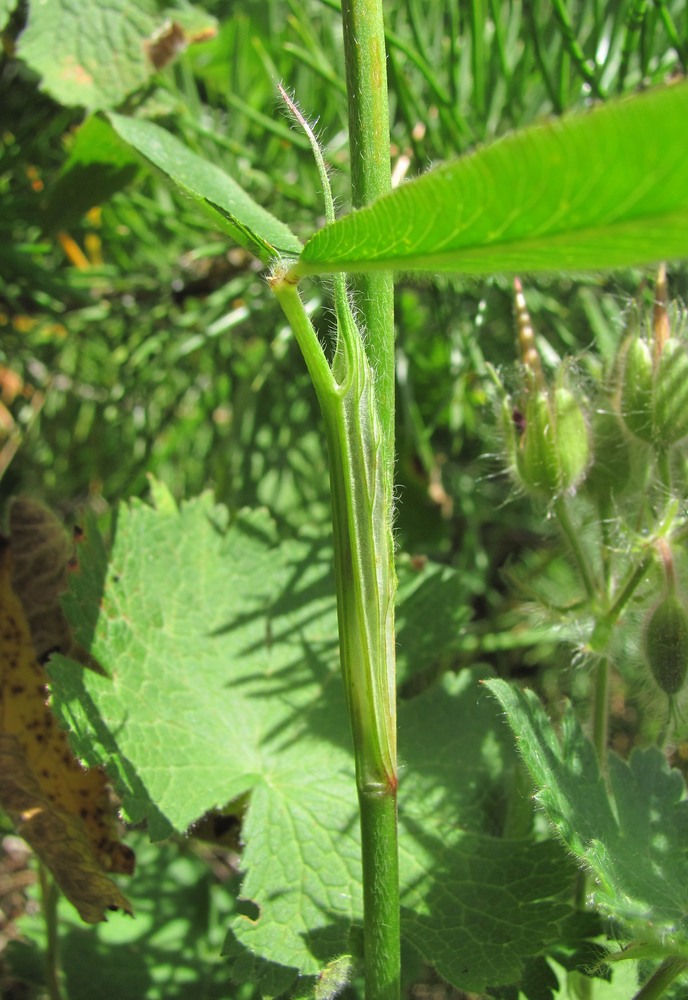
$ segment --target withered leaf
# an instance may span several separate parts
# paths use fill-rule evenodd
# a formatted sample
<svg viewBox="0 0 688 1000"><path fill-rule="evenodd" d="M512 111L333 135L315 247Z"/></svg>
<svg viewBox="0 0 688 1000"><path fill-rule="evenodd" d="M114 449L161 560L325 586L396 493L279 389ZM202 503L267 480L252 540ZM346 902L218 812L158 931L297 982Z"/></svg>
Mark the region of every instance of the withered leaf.
<svg viewBox="0 0 688 1000"><path fill-rule="evenodd" d="M12 556L12 587L22 603L38 660L44 664L52 653L58 652L102 674L102 669L95 659L75 641L59 600L68 588L68 573L77 566L75 536L68 536L61 522L48 507L28 497L20 496L12 499L9 506L9 540Z"/></svg>
<svg viewBox="0 0 688 1000"><path fill-rule="evenodd" d="M104 774L97 769L85 770L72 754L64 731L59 728L47 702L47 676L36 656L23 606L12 586L12 556L6 543L0 550L0 804L54 875L56 881L87 923L102 920L106 909L115 907L129 911L129 905L106 873L131 874L134 864L133 852L118 840L117 825Z"/></svg>

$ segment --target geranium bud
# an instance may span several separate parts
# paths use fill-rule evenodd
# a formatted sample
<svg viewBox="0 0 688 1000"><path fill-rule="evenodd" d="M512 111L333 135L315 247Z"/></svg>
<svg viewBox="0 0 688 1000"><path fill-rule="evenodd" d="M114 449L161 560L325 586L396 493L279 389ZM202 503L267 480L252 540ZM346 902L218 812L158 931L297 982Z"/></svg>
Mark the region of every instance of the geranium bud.
<svg viewBox="0 0 688 1000"><path fill-rule="evenodd" d="M526 489L551 501L563 493L573 491L584 475L588 463L590 448L585 418L573 392L563 386L557 386L551 394L545 390L538 390L527 398L524 412L525 424L516 445L516 469L519 480Z"/></svg>
<svg viewBox="0 0 688 1000"><path fill-rule="evenodd" d="M643 441L653 442L653 386L654 376L651 352L649 344L638 336L633 336L624 347L620 404L621 416L628 430Z"/></svg>
<svg viewBox="0 0 688 1000"><path fill-rule="evenodd" d="M653 358L650 344L639 336L634 336L624 349L620 402L621 415L626 426L633 435L661 450L665 450L688 434L688 353L685 342L671 337L661 345L661 352Z"/></svg>
<svg viewBox="0 0 688 1000"><path fill-rule="evenodd" d="M669 695L675 695L680 691L684 684L688 670L688 613L679 598L671 593L664 597L651 613L645 627L644 650L647 663L658 686Z"/></svg>
<svg viewBox="0 0 688 1000"><path fill-rule="evenodd" d="M672 338L664 344L657 368L655 380L653 401L654 407L654 434L655 442L658 447L667 447L677 442L688 434L688 357L685 342Z"/></svg>

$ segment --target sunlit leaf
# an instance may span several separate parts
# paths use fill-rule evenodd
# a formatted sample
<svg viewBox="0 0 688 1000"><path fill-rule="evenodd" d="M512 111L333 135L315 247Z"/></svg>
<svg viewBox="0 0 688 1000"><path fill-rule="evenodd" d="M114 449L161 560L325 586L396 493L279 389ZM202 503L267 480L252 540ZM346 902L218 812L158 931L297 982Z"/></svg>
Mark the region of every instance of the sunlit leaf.
<svg viewBox="0 0 688 1000"><path fill-rule="evenodd" d="M111 560L90 528L80 551L81 572L74 576L67 610L81 642L88 644L110 676L75 670L61 657L51 669L60 714L80 751L108 761L130 820L145 820L154 839L185 830L209 810L243 795L240 909L228 924L234 977L260 978L264 994L279 982L281 992L300 974L313 976L346 950L350 926L361 921L360 843L351 737L337 655L337 624L330 543L308 536L281 542L265 510L243 511L230 524L226 509L206 495L177 507L168 493L157 484L154 508L137 502L120 509ZM404 933L415 949L458 984L474 989L518 978L526 961L555 937L568 908L558 900L563 860L557 846L498 841L482 832L513 771L514 754L493 700L480 690L476 672L466 671L400 706L399 723L402 756L400 827ZM446 607L442 588L455 595L456 580L427 569L417 586L408 586L407 628L412 637L419 613L429 628ZM418 596L423 579L435 597L436 610ZM494 919L481 913L486 894L494 901ZM460 931L480 925L481 943ZM509 937L504 936L505 913L514 915ZM503 877L506 865L518 892Z"/></svg>
<svg viewBox="0 0 688 1000"><path fill-rule="evenodd" d="M209 211L218 227L232 236L235 241L265 263L283 254L294 256L302 250L300 242L287 226L254 201L234 180L219 167L189 150L170 133L151 122L111 113L109 118L117 132L182 191Z"/></svg>
<svg viewBox="0 0 688 1000"><path fill-rule="evenodd" d="M110 0L106 6L95 0L81 0L77 6L66 0L42 0L29 4L28 26L19 39L18 52L41 77L44 89L59 102L68 105L81 105L91 109L102 109L117 106L131 93L144 85L159 68L193 42L213 33L215 26L214 18L190 6L183 25L176 19L174 10L169 17L153 0L146 0L133 4L125 0ZM186 21L193 26L186 31Z"/></svg>
<svg viewBox="0 0 688 1000"><path fill-rule="evenodd" d="M651 943L658 953L688 955L688 802L685 798L685 784L679 771L670 769L662 752L655 747L635 750L627 762L613 754L609 756L610 792L601 776L592 743L585 737L571 709L562 717L560 741L533 691L521 692L503 681L486 682L499 700L518 739L523 759L537 787L537 798L565 844L594 876L589 893L595 904L622 924L626 924L640 941Z"/></svg>
<svg viewBox="0 0 688 1000"><path fill-rule="evenodd" d="M688 84L678 84L520 131L403 185L365 209L350 214L312 236L292 272L296 275L338 271L393 270L451 271L472 274L614 268L688 256Z"/></svg>

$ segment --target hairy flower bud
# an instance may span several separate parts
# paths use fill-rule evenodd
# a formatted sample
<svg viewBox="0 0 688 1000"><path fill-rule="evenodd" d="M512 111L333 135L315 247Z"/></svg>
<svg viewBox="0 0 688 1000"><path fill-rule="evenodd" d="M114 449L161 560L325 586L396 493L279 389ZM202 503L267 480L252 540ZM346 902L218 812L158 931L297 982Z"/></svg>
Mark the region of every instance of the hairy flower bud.
<svg viewBox="0 0 688 1000"><path fill-rule="evenodd" d="M664 344L657 368L654 391L654 428L658 444L663 441L665 447L675 443L688 434L688 355L685 342L672 338Z"/></svg>
<svg viewBox="0 0 688 1000"><path fill-rule="evenodd" d="M564 493L574 490L584 475L589 460L590 450L587 425L582 411L573 392L564 386L557 386L551 393L542 389L529 395L525 406L523 425L515 443L515 467L518 479L527 491L551 500Z"/></svg>
<svg viewBox="0 0 688 1000"><path fill-rule="evenodd" d="M620 412L626 427L635 436L663 451L688 435L688 352L686 342L670 337L653 356L650 344L639 336L634 336L624 347L620 396Z"/></svg>
<svg viewBox="0 0 688 1000"><path fill-rule="evenodd" d="M684 685L688 668L688 613L679 598L672 592L664 597L650 614L645 627L644 650L647 663L658 686L670 696L677 694Z"/></svg>
<svg viewBox="0 0 688 1000"><path fill-rule="evenodd" d="M653 442L653 418L652 414L653 384L653 367L650 346L644 339L634 335L623 348L623 372L621 385L620 402L621 416L628 430L635 436L646 442Z"/></svg>

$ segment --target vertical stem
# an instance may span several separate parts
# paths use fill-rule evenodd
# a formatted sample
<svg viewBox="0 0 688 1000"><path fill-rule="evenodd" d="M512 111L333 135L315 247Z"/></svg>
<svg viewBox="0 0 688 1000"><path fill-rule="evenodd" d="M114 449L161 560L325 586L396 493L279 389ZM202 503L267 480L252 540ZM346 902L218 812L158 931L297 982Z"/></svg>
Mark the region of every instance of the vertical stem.
<svg viewBox="0 0 688 1000"><path fill-rule="evenodd" d="M671 467L669 453L667 448L657 452L656 458L658 475L661 483L667 492L667 494L670 494L672 482Z"/></svg>
<svg viewBox="0 0 688 1000"><path fill-rule="evenodd" d="M599 766L602 772L606 772L608 732L609 672L609 659L605 656L596 663L594 700L593 711L593 741L597 754Z"/></svg>
<svg viewBox="0 0 688 1000"><path fill-rule="evenodd" d="M349 132L353 206L363 207L391 190L388 93L382 0L342 0L342 14L349 112ZM361 824L364 888L364 945L366 1000L398 1000L400 987L399 901L396 811L396 759L392 761L392 772L378 785L365 779L365 770L357 764ZM357 304L366 334L366 348L375 390L367 397L375 408L380 438L377 455L382 501L381 509L369 513L383 520L388 529L391 524L394 468L394 291L391 273L363 275L359 284L361 295ZM376 553L383 563L382 576L392 576L387 582L379 578L380 566L361 567L363 573L377 577L383 591L394 592L393 544L391 530L386 530L385 553ZM386 662L372 666L387 673L385 684L394 692L394 641L385 653ZM380 622L379 627L393 636L393 606L386 607L387 626Z"/></svg>
<svg viewBox="0 0 688 1000"><path fill-rule="evenodd" d="M366 1000L399 1000L400 993L399 966L400 923L398 887L398 861L396 848L397 830L396 798L384 793L366 793L359 791L360 818L361 822L365 928L364 954L365 960ZM394 843L394 852L389 848Z"/></svg>
<svg viewBox="0 0 688 1000"><path fill-rule="evenodd" d="M471 55L473 79L473 92L475 116L478 122L484 123L485 119L486 94L485 73L485 44L484 39L486 15L484 0L471 0L470 9L471 39Z"/></svg>
<svg viewBox="0 0 688 1000"><path fill-rule="evenodd" d="M43 864L39 862L39 877L41 892L41 903L46 929L46 939L47 939L45 960L46 984L50 1000L62 1000L62 995L59 984L59 942L57 908L59 897L59 891L48 870Z"/></svg>
<svg viewBox="0 0 688 1000"><path fill-rule="evenodd" d="M349 308L343 283L335 284L338 326L337 347L331 371L295 286L277 272L269 282L295 332L318 396L328 441L341 664L352 728L361 819L364 909L364 953L367 1000L398 1000L400 984L399 893L396 812L396 719L394 657L394 598L395 584L391 522L391 491L384 476L383 450L374 385L359 332Z"/></svg>
<svg viewBox="0 0 688 1000"><path fill-rule="evenodd" d="M571 521L565 499L562 497L554 503L554 511L561 529L571 549L575 561L578 567L585 590L587 598L591 601L595 599L597 593L591 570L585 553L580 543L578 534Z"/></svg>
<svg viewBox="0 0 688 1000"><path fill-rule="evenodd" d="M343 0L342 9L349 115L349 130L352 194L354 208L363 207L391 190L389 119L384 25L381 0ZM388 468L386 472L391 487L393 476L394 435L394 298L392 274L382 273L362 276L359 283L361 296L357 304L363 325L367 332L367 348L374 375L379 409L379 418Z"/></svg>

